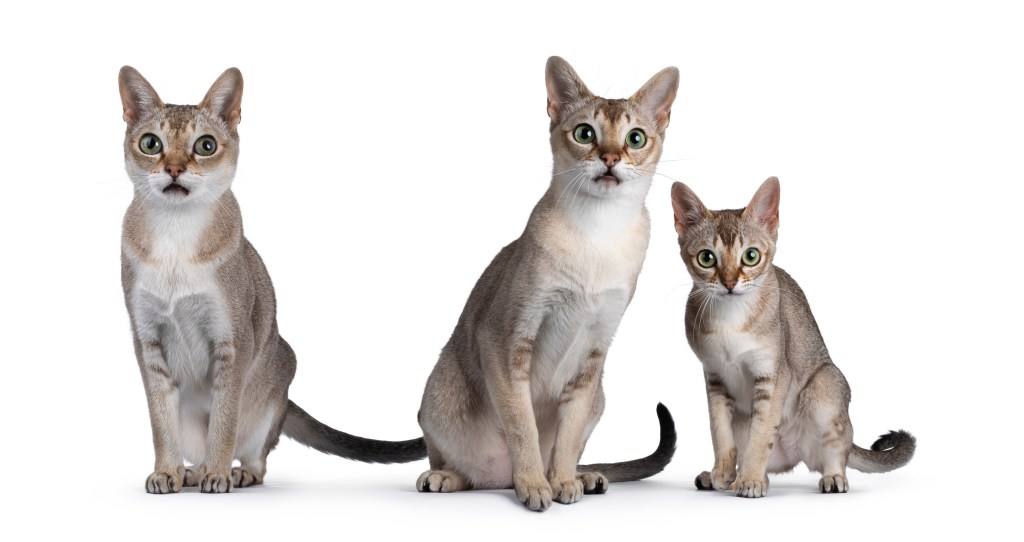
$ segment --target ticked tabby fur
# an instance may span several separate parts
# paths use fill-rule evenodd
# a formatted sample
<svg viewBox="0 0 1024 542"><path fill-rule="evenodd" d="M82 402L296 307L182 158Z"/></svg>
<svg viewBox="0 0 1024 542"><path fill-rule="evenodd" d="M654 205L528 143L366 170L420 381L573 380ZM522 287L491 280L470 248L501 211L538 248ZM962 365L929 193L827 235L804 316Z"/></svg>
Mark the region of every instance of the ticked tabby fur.
<svg viewBox="0 0 1024 542"><path fill-rule="evenodd" d="M124 216L122 242L122 284L149 409L156 459L153 473L145 481L149 493L172 493L197 484L203 493L218 493L263 482L267 457L281 433L323 452L366 462L407 462L426 456L422 438L401 442L374 441L338 432L312 418L287 398L297 362L291 347L278 335L274 290L262 260L243 235L240 209L231 189L239 153L237 126L241 116L242 76L235 68L223 72L198 106L164 104L150 84L134 69L126 66L120 71L119 86L127 128L124 143L125 167L134 186L134 198ZM241 465L232 469L233 458Z"/></svg>
<svg viewBox="0 0 1024 542"><path fill-rule="evenodd" d="M426 492L448 492L478 488L514 488L517 497L532 510L545 510L553 500L566 504L578 501L586 493L604 493L610 482L642 479L663 470L674 452L675 430L667 409L660 405L661 440L656 452L647 458L625 463L577 466L585 445L603 411L605 401L601 383L604 362L615 331L634 292L649 241L649 217L644 203L660 153L678 83L677 69L664 68L629 99L605 99L592 94L565 60L553 56L547 63L546 74L550 139L554 161L551 185L535 207L521 237L502 249L483 273L471 293L457 325L426 384L419 415L431 466L417 481L417 489Z"/></svg>
<svg viewBox="0 0 1024 542"><path fill-rule="evenodd" d="M894 431L881 437L868 451L853 444L853 429L848 414L851 390L841 371L833 364L803 292L790 275L773 264L777 238L780 185L774 176L764 182L745 209L709 211L692 190L680 182L672 186L672 201L682 258L694 282L685 315L687 339L704 367L715 461L712 471L699 474L695 482L699 489L730 489L745 497L763 497L768 491L767 473L787 472L803 461L810 470L822 473L818 488L825 493L845 493L848 489L847 466L865 472L886 472L903 466L912 458L916 440L906 431Z"/></svg>

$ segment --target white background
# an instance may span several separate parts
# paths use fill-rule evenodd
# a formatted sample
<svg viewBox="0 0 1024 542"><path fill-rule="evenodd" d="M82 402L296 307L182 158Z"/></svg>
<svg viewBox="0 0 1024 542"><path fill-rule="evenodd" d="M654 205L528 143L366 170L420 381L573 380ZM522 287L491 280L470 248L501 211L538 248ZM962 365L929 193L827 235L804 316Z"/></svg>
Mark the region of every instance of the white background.
<svg viewBox="0 0 1024 542"><path fill-rule="evenodd" d="M19 5L0 7L2 310L2 485L4 529L34 536L95 534L117 540L204 537L511 540L559 537L872 539L892 535L988 535L1009 530L1020 503L1020 312L1022 150L1024 146L1023 18L1011 3L860 2L841 7L801 4L547 2L541 5L356 2L331 9L295 0L266 9L208 2ZM677 65L682 76L662 163L648 199L652 217L651 244L637 292L610 351L604 379L609 405L583 457L588 463L646 456L657 443L656 402L668 404L676 419L680 448L667 470L648 481L613 486L608 494L536 514L525 511L510 490L421 496L412 485L427 463L369 466L319 454L285 439L270 456L267 485L226 495L147 496L142 487L153 462L148 419L119 282L119 221L133 194L123 169L121 109L115 76L124 63L139 68L168 103L196 103L223 69L237 65L245 77L240 165L235 185L248 234L276 281L280 328L300 357L291 397L322 421L355 434L384 439L415 438L421 389L477 277L498 250L519 235L550 177L543 66L553 53L567 59L596 94L626 97L663 66ZM905 428L919 436L918 456L905 468L882 476L851 472L848 495L819 495L807 469L774 477L767 499L747 500L693 490L692 479L712 461L701 367L683 340L683 313L690 282L678 257L668 196L672 179L688 182L711 208L740 208L770 174L782 180L779 263L805 288L832 355L854 389L851 415L862 447L889 429Z"/></svg>

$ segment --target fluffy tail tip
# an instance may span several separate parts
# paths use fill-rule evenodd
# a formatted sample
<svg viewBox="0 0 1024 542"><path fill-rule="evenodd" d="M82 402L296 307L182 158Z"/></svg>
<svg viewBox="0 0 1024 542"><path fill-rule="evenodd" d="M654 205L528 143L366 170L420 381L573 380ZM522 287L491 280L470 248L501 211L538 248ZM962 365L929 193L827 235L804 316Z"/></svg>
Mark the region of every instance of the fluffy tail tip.
<svg viewBox="0 0 1024 542"><path fill-rule="evenodd" d="M909 444L913 448L916 444L916 438L908 432L903 430L891 431L889 433L882 435L872 445L870 450L878 452L891 450L905 444Z"/></svg>

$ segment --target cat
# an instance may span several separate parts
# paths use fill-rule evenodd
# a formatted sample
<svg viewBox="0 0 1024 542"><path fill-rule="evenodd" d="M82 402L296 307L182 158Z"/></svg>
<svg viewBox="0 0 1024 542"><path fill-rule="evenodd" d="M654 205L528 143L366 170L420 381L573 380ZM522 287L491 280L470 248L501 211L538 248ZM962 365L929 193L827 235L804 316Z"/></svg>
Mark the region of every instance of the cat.
<svg viewBox="0 0 1024 542"><path fill-rule="evenodd" d="M242 76L231 67L218 78L198 106L164 104L150 84L134 69L125 65L118 74L126 131L124 146L126 170L134 186L134 196L122 223L122 283L137 357L148 402L156 460L145 486L148 493L176 493L184 486L199 486L202 493L221 493L263 482L267 455L275 447L281 433L325 453L366 462L407 462L426 457L422 438L399 442L376 441L341 433L317 421L287 398L297 363L292 349L278 333L274 289L261 258L243 235L240 209L231 189L239 153L237 126L241 118ZM231 468L235 458L241 466Z"/></svg>
<svg viewBox="0 0 1024 542"><path fill-rule="evenodd" d="M418 417L427 446L430 467L416 482L419 492L513 488L519 500L532 510L546 510L553 499L564 504L576 502L586 493L605 493L610 482L636 480L659 473L670 461L675 449L675 429L668 410L659 404L660 442L652 456L626 463L580 466L576 465L605 405L601 380L605 358L621 318L633 295L649 241L649 216L644 203L658 161L678 84L678 70L672 66L659 72L629 99L605 99L592 94L566 60L552 56L546 64L547 105L554 165L551 184L534 209L521 237L502 249L485 270L470 295L456 327L426 383Z"/></svg>
<svg viewBox="0 0 1024 542"><path fill-rule="evenodd" d="M686 307L685 328L690 346L703 364L715 460L713 470L696 476L697 489L731 489L743 497L764 497L768 489L767 473L787 472L803 461L810 470L822 473L818 489L823 493L847 493L849 486L845 473L847 466L863 472L887 472L906 465L913 456L917 441L908 431L893 431L881 437L868 451L853 444L853 430L848 413L850 388L842 373L832 362L804 294L792 277L772 263L776 250L780 185L775 176L764 181L745 209L709 211L691 189L679 181L672 185L671 196L681 255L694 282Z"/></svg>

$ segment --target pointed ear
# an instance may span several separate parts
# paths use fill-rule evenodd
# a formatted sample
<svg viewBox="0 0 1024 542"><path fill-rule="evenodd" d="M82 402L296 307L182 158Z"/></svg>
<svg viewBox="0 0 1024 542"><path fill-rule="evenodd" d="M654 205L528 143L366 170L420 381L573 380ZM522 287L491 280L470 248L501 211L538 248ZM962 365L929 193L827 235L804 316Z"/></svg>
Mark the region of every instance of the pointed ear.
<svg viewBox="0 0 1024 542"><path fill-rule="evenodd" d="M671 111L671 107L676 96L679 82L679 70L674 67L668 67L657 73L631 97L630 101L637 104L655 120L659 131L663 131L668 127Z"/></svg>
<svg viewBox="0 0 1024 542"><path fill-rule="evenodd" d="M761 224L774 236L777 232L779 221L780 183L776 177L769 177L759 188L743 212L743 216L752 218Z"/></svg>
<svg viewBox="0 0 1024 542"><path fill-rule="evenodd" d="M123 120L130 125L138 121L146 112L163 107L163 103L150 83L135 69L129 66L123 66L119 73L118 81L120 94L123 107Z"/></svg>
<svg viewBox="0 0 1024 542"><path fill-rule="evenodd" d="M563 58L553 56L548 59L546 67L547 107L548 114L553 124L559 122L561 116L570 105L583 99L593 96L571 66Z"/></svg>
<svg viewBox="0 0 1024 542"><path fill-rule="evenodd" d="M241 111L240 107L243 88L243 80L240 71L235 68L229 68L218 77L198 106L219 116L233 129L241 121Z"/></svg>
<svg viewBox="0 0 1024 542"><path fill-rule="evenodd" d="M695 193L687 186L679 181L672 184L671 192L671 196L674 213L675 223L675 228L680 238L684 237L687 230L688 230L701 221L707 219L710 213Z"/></svg>

